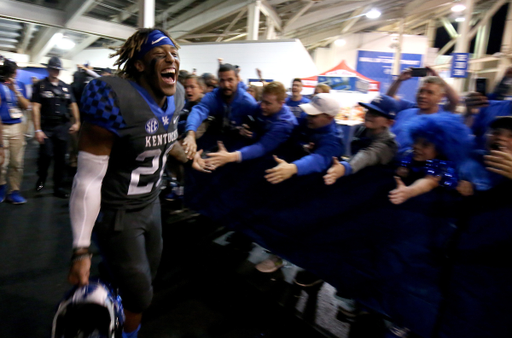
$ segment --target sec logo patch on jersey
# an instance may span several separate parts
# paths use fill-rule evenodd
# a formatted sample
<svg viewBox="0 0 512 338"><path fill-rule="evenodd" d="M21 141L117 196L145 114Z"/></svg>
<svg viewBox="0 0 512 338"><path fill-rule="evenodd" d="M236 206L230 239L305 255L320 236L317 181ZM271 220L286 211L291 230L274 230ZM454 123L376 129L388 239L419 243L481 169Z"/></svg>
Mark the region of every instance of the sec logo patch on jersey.
<svg viewBox="0 0 512 338"><path fill-rule="evenodd" d="M146 131L148 134L152 134L156 133L159 127L159 124L157 119L155 118L151 118L153 119L148 120L145 126Z"/></svg>

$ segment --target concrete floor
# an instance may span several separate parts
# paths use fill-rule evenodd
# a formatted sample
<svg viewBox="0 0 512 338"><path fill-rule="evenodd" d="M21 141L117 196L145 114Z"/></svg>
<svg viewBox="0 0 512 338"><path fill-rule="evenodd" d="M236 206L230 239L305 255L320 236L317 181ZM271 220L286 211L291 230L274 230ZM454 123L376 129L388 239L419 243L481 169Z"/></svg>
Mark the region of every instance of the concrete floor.
<svg viewBox="0 0 512 338"><path fill-rule="evenodd" d="M346 337L349 327L335 319L336 311L332 298L333 288L325 284L318 295L309 296L303 291L295 289L291 282L298 267L291 265L271 275L264 275L254 270L254 265L268 254L261 248L256 246L249 255L234 251L225 246L225 233L221 226L187 213L172 216L164 203L163 212L164 251L161 267L155 285L155 296L153 304L145 315L140 337L200 338L299 337L309 338L324 337ZM57 305L64 294L70 287L66 281L71 248L71 234L68 211L68 201L53 196L51 182L39 193L34 192L37 146L31 141L27 147L25 161L25 170L22 193L29 201L24 205L18 206L5 203L0 204L0 316L0 337L50 337L51 325ZM95 255L92 274L96 274L100 257Z"/></svg>

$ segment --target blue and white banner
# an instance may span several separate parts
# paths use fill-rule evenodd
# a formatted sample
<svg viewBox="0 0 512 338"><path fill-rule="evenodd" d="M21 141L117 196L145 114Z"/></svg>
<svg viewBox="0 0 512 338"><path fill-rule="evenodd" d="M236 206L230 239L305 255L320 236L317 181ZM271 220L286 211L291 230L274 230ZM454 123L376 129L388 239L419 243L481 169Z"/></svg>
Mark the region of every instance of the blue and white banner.
<svg viewBox="0 0 512 338"><path fill-rule="evenodd" d="M380 82L380 93L386 93L386 92L393 81L392 70L394 59L394 53L389 52L362 51L361 49L358 53L357 68L357 72L367 77ZM416 92L419 84L419 78L412 78L402 85L397 93L400 97L411 101L415 101ZM419 54L411 54L403 53L401 58L400 71L412 67L421 67L423 55Z"/></svg>
<svg viewBox="0 0 512 338"><path fill-rule="evenodd" d="M452 53L452 63L450 77L455 78L465 78L467 77L467 73L469 57L469 53Z"/></svg>
<svg viewBox="0 0 512 338"><path fill-rule="evenodd" d="M330 86L332 90L341 91L355 91L363 93L368 93L369 82L359 78L355 77L346 77L323 75L318 75L318 84L326 84Z"/></svg>

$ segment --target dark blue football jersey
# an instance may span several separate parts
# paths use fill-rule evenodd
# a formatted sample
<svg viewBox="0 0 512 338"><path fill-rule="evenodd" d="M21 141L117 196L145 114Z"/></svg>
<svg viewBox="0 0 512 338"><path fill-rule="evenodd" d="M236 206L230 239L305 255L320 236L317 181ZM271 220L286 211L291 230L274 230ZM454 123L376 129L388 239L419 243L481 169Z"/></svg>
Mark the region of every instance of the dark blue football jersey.
<svg viewBox="0 0 512 338"><path fill-rule="evenodd" d="M81 111L86 122L100 126L114 133L116 136L111 152L107 171L102 183L102 205L126 209L132 209L141 208L153 202L157 198L160 191L159 187L167 159L168 154L178 137L177 127L180 113L184 104L184 88L178 84L175 95L167 98L167 102L163 109L158 106L146 90L134 82L115 77L101 77L91 81L84 90L81 102Z"/></svg>

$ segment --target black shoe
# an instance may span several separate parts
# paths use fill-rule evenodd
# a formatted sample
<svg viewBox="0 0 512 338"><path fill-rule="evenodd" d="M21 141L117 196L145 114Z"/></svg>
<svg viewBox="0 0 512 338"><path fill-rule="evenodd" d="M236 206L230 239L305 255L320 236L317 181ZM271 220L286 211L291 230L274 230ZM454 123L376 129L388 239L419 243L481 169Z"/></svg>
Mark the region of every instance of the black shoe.
<svg viewBox="0 0 512 338"><path fill-rule="evenodd" d="M36 191L40 191L44 188L45 180L39 178L36 183L35 188Z"/></svg>
<svg viewBox="0 0 512 338"><path fill-rule="evenodd" d="M69 197L69 193L65 190L61 188L57 188L59 189L55 189L53 194L54 194L55 197L62 198L67 198Z"/></svg>

